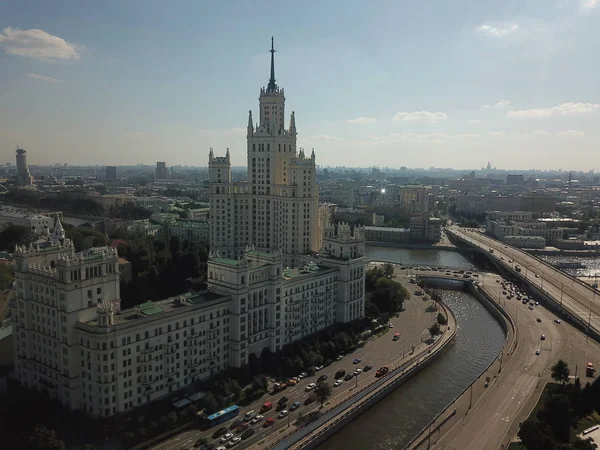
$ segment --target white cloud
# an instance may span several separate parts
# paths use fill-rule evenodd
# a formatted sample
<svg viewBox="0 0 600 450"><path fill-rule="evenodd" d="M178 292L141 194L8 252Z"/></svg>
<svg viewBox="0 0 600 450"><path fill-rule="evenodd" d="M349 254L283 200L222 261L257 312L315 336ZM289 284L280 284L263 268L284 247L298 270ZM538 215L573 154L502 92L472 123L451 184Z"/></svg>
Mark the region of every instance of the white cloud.
<svg viewBox="0 0 600 450"><path fill-rule="evenodd" d="M471 140L480 138L480 135L468 133L464 134L451 135L443 133L391 133L393 134L378 136L370 135L368 138L375 141L384 143L393 142L422 143L444 143L450 140Z"/></svg>
<svg viewBox="0 0 600 450"><path fill-rule="evenodd" d="M586 135L583 131L570 129L571 130L567 130L563 131L557 133L558 136L565 137L582 137Z"/></svg>
<svg viewBox="0 0 600 450"><path fill-rule="evenodd" d="M507 100L501 100L493 104L487 104L483 105L483 108L486 109L500 109L508 106L511 103Z"/></svg>
<svg viewBox="0 0 600 450"><path fill-rule="evenodd" d="M502 137L506 135L507 133L503 131L496 131L494 132L490 132L489 131L488 136L493 137Z"/></svg>
<svg viewBox="0 0 600 450"><path fill-rule="evenodd" d="M519 24L511 24L501 27L495 27L485 24L483 24L477 27L476 26L476 31L485 34L489 36L497 37L501 37L517 31L519 28Z"/></svg>
<svg viewBox="0 0 600 450"><path fill-rule="evenodd" d="M15 28L7 27L0 34L0 45L6 53L13 55L32 58L49 62L60 60L80 59L80 53L85 47L76 44L70 43L59 37L38 29L22 30Z"/></svg>
<svg viewBox="0 0 600 450"><path fill-rule="evenodd" d="M307 139L316 140L339 140L339 138L335 136L323 134L319 135L311 136Z"/></svg>
<svg viewBox="0 0 600 450"><path fill-rule="evenodd" d="M375 118L363 117L358 117L358 118L346 120L346 123L353 124L366 124L375 123L377 120Z"/></svg>
<svg viewBox="0 0 600 450"><path fill-rule="evenodd" d="M64 80L61 80L54 78L34 73L26 73L27 77L32 79L49 82L52 83L60 83Z"/></svg>
<svg viewBox="0 0 600 450"><path fill-rule="evenodd" d="M478 124L482 123L482 120L478 119L471 119L467 120L467 123L470 124Z"/></svg>
<svg viewBox="0 0 600 450"><path fill-rule="evenodd" d="M558 116L567 116L588 114L600 109L600 104L584 103L564 103L555 107L537 109L517 110L512 110L507 113L508 117L515 118L544 118Z"/></svg>
<svg viewBox="0 0 600 450"><path fill-rule="evenodd" d="M397 121L418 122L427 122L436 123L447 119L447 114L440 112L417 111L415 112L398 112L393 116L393 120Z"/></svg>
<svg viewBox="0 0 600 450"><path fill-rule="evenodd" d="M588 11L593 9L600 5L600 0L582 0L581 3L581 8Z"/></svg>

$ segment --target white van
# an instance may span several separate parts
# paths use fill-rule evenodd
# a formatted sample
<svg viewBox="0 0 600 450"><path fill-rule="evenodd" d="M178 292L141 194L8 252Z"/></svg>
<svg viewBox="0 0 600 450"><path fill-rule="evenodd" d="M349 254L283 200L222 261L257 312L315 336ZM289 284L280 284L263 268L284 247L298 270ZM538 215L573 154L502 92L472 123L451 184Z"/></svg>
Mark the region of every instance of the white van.
<svg viewBox="0 0 600 450"><path fill-rule="evenodd" d="M246 413L243 418L244 421L249 421L256 415L256 411L255 410L251 410Z"/></svg>

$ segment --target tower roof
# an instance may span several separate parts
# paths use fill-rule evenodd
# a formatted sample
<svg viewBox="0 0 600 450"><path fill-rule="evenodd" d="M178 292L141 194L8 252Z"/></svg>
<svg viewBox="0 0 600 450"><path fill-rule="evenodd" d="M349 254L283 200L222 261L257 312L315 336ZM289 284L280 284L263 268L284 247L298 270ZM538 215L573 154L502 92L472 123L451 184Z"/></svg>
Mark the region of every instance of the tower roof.
<svg viewBox="0 0 600 450"><path fill-rule="evenodd" d="M271 55L271 66L270 77L269 82L267 88L268 91L275 91L277 88L275 77L274 60L274 54L276 51L274 48L274 39L272 36L272 46L270 51Z"/></svg>

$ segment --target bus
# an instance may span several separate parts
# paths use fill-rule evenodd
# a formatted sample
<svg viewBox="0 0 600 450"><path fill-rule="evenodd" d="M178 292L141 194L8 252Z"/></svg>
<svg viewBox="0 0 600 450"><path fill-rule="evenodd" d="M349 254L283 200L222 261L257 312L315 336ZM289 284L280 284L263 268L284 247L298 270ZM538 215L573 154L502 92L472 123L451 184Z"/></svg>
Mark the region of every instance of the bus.
<svg viewBox="0 0 600 450"><path fill-rule="evenodd" d="M396 332L393 337L394 342L395 341L399 339L400 337L400 333L398 332Z"/></svg>
<svg viewBox="0 0 600 450"><path fill-rule="evenodd" d="M226 421L238 415L240 410L239 406L233 405L222 410L208 416L207 416L205 420L208 426L211 427L217 425Z"/></svg>

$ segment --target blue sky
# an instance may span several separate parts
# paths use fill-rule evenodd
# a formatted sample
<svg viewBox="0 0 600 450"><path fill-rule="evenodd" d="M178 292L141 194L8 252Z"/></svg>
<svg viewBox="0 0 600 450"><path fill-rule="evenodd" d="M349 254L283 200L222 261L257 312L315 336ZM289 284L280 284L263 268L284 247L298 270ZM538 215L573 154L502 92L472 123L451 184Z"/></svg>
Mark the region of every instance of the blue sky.
<svg viewBox="0 0 600 450"><path fill-rule="evenodd" d="M275 35L277 83L286 89L286 115L295 110L300 146L315 150L318 165L478 168L489 162L500 168L529 169L600 169L600 61L597 46L600 41L600 0L479 0L363 1L352 0L228 2L131 0L59 0L55 1L3 0L0 6L0 161L13 161L16 143L27 150L30 163L111 164L149 163L165 159L169 165L206 165L209 146L219 154L230 148L234 165L245 165L245 129L248 109L257 110L259 89L268 82L270 37Z"/></svg>

